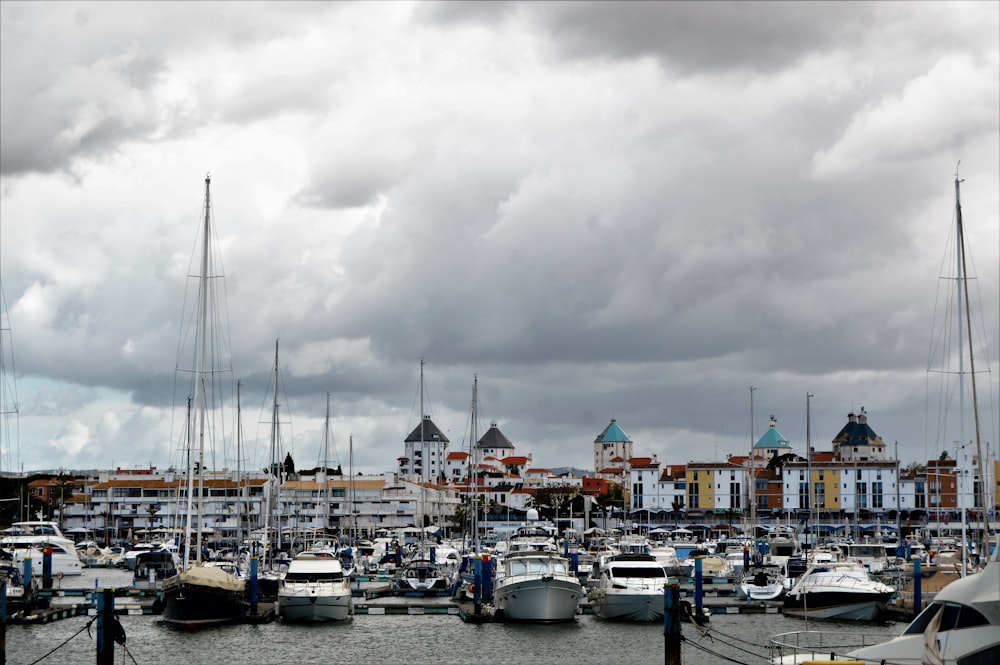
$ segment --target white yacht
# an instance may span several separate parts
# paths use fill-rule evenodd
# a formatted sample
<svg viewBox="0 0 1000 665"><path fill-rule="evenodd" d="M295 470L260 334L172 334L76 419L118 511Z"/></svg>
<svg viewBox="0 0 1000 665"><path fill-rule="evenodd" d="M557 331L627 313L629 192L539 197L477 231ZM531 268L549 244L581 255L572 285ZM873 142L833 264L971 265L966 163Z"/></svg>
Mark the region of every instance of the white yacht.
<svg viewBox="0 0 1000 665"><path fill-rule="evenodd" d="M65 536L55 522L47 521L25 521L14 523L11 528L5 531L5 535L0 541L0 548L12 554L14 563L19 569L23 570L24 561L29 558L32 560L32 576L41 578L43 571L43 556L46 548L51 548L51 574L56 577L81 575L83 567L73 541Z"/></svg>
<svg viewBox="0 0 1000 665"><path fill-rule="evenodd" d="M601 569L597 588L589 596L597 616L604 619L634 621L658 621L663 619L664 605L664 586L667 581L667 573L655 557L647 554L622 554L608 559Z"/></svg>
<svg viewBox="0 0 1000 665"><path fill-rule="evenodd" d="M293 558L280 584L278 592L278 615L285 621L321 622L346 620L354 611L349 580L344 574L340 559L333 550L317 548L304 551Z"/></svg>
<svg viewBox="0 0 1000 665"><path fill-rule="evenodd" d="M807 618L858 621L875 621L884 614L889 601L895 592L894 588L871 579L864 565L853 562L826 562L811 564L784 598L783 611L785 615Z"/></svg>
<svg viewBox="0 0 1000 665"><path fill-rule="evenodd" d="M574 620L583 589L580 580L570 572L567 559L553 552L534 550L513 551L506 555L497 571L494 593L494 606L498 617L510 621L550 623Z"/></svg>

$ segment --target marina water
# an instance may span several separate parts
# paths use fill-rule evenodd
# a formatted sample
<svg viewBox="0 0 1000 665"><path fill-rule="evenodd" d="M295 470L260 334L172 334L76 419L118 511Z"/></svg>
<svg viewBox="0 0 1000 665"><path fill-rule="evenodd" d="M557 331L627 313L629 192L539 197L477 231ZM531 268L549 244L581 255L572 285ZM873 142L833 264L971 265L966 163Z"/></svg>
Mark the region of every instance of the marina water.
<svg viewBox="0 0 1000 665"><path fill-rule="evenodd" d="M127 637L126 652L116 645L115 663L146 665L196 665L202 663L379 663L445 665L477 664L532 665L543 663L574 665L603 665L633 663L663 663L663 624L610 623L589 615L580 616L576 622L556 625L466 624L456 615L358 615L343 623L307 625L284 624L279 621L260 625L241 624L190 631L171 628L155 615L119 616ZM883 642L900 633L905 624L861 626L831 622L809 622L776 614L713 615L706 635L687 623L683 625L682 661L686 665L713 665L726 662L767 663L767 638L779 633L805 629L843 632L845 638L862 631ZM91 618L83 616L43 624L7 626L7 663L30 664L60 647L38 663L81 664L96 662L95 626L81 632ZM88 569L82 578L63 580L66 587L105 586L127 586L132 578L130 572L105 569Z"/></svg>

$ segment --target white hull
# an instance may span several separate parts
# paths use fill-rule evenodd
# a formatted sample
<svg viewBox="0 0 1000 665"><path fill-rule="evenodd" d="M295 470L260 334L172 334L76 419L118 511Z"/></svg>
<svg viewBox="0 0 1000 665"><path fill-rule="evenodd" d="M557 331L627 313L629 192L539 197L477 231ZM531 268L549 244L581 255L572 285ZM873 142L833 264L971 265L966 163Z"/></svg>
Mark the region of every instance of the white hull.
<svg viewBox="0 0 1000 665"><path fill-rule="evenodd" d="M783 610L783 615L795 616L803 618L867 622L875 620L884 609L884 603L874 600L866 600L860 602L833 606L801 609L801 608L792 609L786 606Z"/></svg>
<svg viewBox="0 0 1000 665"><path fill-rule="evenodd" d="M548 578L525 576L515 576L521 579L507 579L498 583L494 596L494 604L498 612L502 612L505 619L511 621L540 622L560 622L574 620L582 591L582 587L578 580L566 578Z"/></svg>
<svg viewBox="0 0 1000 665"><path fill-rule="evenodd" d="M625 589L623 590L612 590L594 599L594 612L599 618L610 620L646 622L663 620L664 606L664 593L641 592Z"/></svg>
<svg viewBox="0 0 1000 665"><path fill-rule="evenodd" d="M343 585L312 584L291 589L289 584L278 592L278 613L283 620L301 622L318 622L341 621L348 619L352 612L352 601L350 589Z"/></svg>
<svg viewBox="0 0 1000 665"><path fill-rule="evenodd" d="M776 583L767 586L739 585L738 589L741 598L747 599L753 601L758 601L777 600L785 593L786 589L782 583Z"/></svg>
<svg viewBox="0 0 1000 665"><path fill-rule="evenodd" d="M51 573L53 577L66 576L77 576L82 574L83 565L77 556L59 552L53 552L52 557ZM32 550L30 555L32 560L32 577L41 580L43 575L43 552L39 550ZM23 572L26 550L15 551L14 558L14 564Z"/></svg>

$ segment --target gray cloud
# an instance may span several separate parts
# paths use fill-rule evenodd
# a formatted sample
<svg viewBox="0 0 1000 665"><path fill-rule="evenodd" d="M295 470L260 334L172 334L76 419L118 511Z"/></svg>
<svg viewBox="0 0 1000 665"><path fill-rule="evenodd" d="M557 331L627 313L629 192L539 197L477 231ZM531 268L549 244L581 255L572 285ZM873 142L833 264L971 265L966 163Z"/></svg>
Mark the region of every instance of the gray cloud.
<svg viewBox="0 0 1000 665"><path fill-rule="evenodd" d="M97 4L59 7L3 3L3 273L33 444L72 449L80 465L107 466L109 458L164 465L178 444L173 411L190 389L173 375L205 173L212 170L215 213L225 268L234 379L241 379L249 434L259 453L274 340L280 338L296 460L315 460L326 393L332 393L340 455L353 432L360 467L391 469L413 421L417 363L426 357L434 420L458 443L466 428L472 374L480 374L484 413L541 465L588 464L592 440L615 415L641 450L679 463L708 451L740 452L749 440L747 386L759 386L758 416L777 413L784 433L801 441L806 389L814 393L821 441L831 439L848 411L867 405L876 431L916 452L923 444L927 347L943 243L947 239L955 162L963 158L970 233L981 272L984 348L997 348L998 67L995 6L975 5L977 22L928 3L906 12L879 4L605 3L298 5L204 6L210 20L193 28L183 6L153 5L151 14ZM46 62L43 46L62 40L64 47Z"/></svg>

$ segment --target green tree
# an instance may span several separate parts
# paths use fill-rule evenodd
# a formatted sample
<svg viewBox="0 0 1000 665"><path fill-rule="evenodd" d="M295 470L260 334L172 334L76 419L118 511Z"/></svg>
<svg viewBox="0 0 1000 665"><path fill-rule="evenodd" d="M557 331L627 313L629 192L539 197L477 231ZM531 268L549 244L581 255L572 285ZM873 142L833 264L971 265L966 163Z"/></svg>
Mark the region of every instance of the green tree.
<svg viewBox="0 0 1000 665"><path fill-rule="evenodd" d="M803 461L803 459L794 453L785 453L785 454L772 457L768 462L767 467L768 471L780 471L786 463L799 461Z"/></svg>

